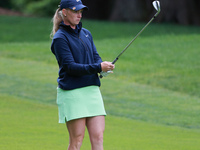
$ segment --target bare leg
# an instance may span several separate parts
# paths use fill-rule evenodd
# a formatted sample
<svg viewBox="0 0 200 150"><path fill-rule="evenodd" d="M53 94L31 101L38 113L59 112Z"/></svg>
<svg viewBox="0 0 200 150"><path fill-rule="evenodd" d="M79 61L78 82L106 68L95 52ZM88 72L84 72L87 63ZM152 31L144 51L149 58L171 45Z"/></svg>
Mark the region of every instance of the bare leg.
<svg viewBox="0 0 200 150"><path fill-rule="evenodd" d="M80 146L81 147L84 136L85 130L86 118L81 118L83 119L78 119L70 121L66 123L68 129L69 135L69 145L68 150L80 150Z"/></svg>
<svg viewBox="0 0 200 150"><path fill-rule="evenodd" d="M86 126L87 126L90 138L92 149L93 150L103 150L103 135L105 127L105 116L97 116L95 117L87 118L86 122Z"/></svg>

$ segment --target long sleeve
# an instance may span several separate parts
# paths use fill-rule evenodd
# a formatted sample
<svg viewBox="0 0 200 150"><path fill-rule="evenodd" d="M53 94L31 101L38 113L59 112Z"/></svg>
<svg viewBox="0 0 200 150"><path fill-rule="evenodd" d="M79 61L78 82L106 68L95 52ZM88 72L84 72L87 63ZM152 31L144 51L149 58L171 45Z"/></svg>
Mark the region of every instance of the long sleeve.
<svg viewBox="0 0 200 150"><path fill-rule="evenodd" d="M66 44L67 42L66 40L59 38L54 40L54 50L57 60L59 64L69 75L76 76L88 75L97 73L101 72L101 65L100 63L102 62L101 59L98 54L95 47L94 54L95 63L91 64L81 64L81 62L76 62L68 44Z"/></svg>

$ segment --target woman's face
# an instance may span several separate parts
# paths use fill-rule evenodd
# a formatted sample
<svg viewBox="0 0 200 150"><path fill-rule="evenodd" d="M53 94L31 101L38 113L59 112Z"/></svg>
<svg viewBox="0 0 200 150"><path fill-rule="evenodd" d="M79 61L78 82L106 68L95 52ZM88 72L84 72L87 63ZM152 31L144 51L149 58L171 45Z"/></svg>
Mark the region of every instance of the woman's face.
<svg viewBox="0 0 200 150"><path fill-rule="evenodd" d="M79 24L80 20L81 20L82 16L83 9L76 11L69 9L63 9L62 12L64 16L64 22L66 25L70 25L71 27L71 28L75 29L77 24Z"/></svg>

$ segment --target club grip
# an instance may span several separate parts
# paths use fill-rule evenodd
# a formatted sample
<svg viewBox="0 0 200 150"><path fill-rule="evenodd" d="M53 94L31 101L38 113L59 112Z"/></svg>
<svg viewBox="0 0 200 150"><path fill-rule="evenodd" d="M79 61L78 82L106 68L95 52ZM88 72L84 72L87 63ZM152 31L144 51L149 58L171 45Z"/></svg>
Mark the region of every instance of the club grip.
<svg viewBox="0 0 200 150"><path fill-rule="evenodd" d="M118 57L116 58L115 59L112 63L113 64L117 63L116 62L119 58ZM98 77L103 78L103 76L101 75Z"/></svg>
<svg viewBox="0 0 200 150"><path fill-rule="evenodd" d="M112 64L116 64L115 63L119 58L118 57L116 58L115 59L112 63Z"/></svg>

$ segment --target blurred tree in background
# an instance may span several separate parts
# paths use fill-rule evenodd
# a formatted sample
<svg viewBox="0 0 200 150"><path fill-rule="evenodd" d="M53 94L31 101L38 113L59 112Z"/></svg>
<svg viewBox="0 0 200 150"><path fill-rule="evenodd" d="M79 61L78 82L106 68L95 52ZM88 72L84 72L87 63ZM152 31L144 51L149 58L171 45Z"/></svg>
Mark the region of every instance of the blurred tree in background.
<svg viewBox="0 0 200 150"><path fill-rule="evenodd" d="M12 5L14 9L22 12L26 14L40 16L52 16L55 11L56 7L57 9L58 3L61 1L57 0L10 0Z"/></svg>
<svg viewBox="0 0 200 150"><path fill-rule="evenodd" d="M106 0L108 1L94 0L91 1L87 0L83 0L84 4L85 4L89 7L90 11L86 13L86 17L97 19L106 19L114 21L146 21L150 19L155 13L156 12L153 7L151 3L155 0ZM200 0L159 0L161 4L161 12L158 17L157 20L161 22L173 22L186 25L192 24L195 25L200 25Z"/></svg>
<svg viewBox="0 0 200 150"><path fill-rule="evenodd" d="M104 1L100 0L82 0L84 4L89 7L89 11L84 13L84 18L95 19L107 20L116 21L146 21L150 19L153 15L155 11L152 5L153 0L108 0ZM186 25L192 24L195 25L200 25L200 0L160 0L161 6L161 12L156 21L165 22L173 22ZM55 11L58 7L60 0L0 0L0 7L8 8L20 11L26 14L40 16L48 16L52 17Z"/></svg>
<svg viewBox="0 0 200 150"><path fill-rule="evenodd" d="M11 8L12 6L10 2L10 0L0 0L0 7L7 8Z"/></svg>

